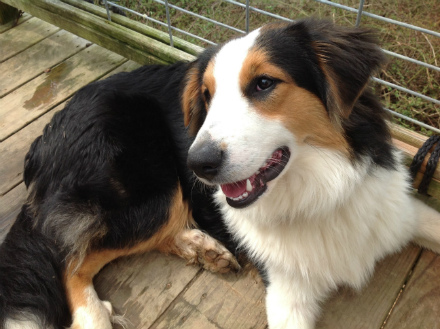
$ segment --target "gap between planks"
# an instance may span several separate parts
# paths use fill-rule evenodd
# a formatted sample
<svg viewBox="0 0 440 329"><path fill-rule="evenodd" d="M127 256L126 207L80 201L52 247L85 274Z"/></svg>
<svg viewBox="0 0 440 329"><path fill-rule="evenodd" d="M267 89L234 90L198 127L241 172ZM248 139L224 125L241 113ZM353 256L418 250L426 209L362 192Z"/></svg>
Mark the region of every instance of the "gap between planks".
<svg viewBox="0 0 440 329"><path fill-rule="evenodd" d="M403 293L404 293L406 287L411 278L413 273L419 262L422 254L423 252L423 248L420 248L417 255L416 259L414 261L413 265L410 270L409 270L400 290L397 294L395 299L388 312L384 320L380 329L385 329L388 321L390 318Z"/></svg>

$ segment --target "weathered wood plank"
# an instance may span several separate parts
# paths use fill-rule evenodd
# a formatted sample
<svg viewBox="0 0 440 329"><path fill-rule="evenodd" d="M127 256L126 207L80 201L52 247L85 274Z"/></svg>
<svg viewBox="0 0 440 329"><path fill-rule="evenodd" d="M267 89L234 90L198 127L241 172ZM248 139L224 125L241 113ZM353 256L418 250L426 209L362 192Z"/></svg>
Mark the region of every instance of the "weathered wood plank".
<svg viewBox="0 0 440 329"><path fill-rule="evenodd" d="M102 33L110 35L127 44L134 46L144 52L149 53L167 62L184 61L191 61L194 57L184 52L166 45L163 43L143 35L125 27L107 20L107 19L89 13L59 1L49 0L32 0L32 3L44 9L60 15L68 17L79 24L89 27ZM30 0L19 0L19 2L30 2Z"/></svg>
<svg viewBox="0 0 440 329"><path fill-rule="evenodd" d="M36 18L32 18L25 22L15 28L4 33L0 34L0 43L3 47L0 47L0 63L19 53L60 30L59 28L53 25Z"/></svg>
<svg viewBox="0 0 440 329"><path fill-rule="evenodd" d="M166 256L155 252L151 252L143 255L139 255L123 258L115 261L101 271L95 280L95 286L100 298L111 301L117 314L124 314L124 318L129 321L129 328L149 328L156 318L166 310L170 304L193 279L200 270L197 266L186 266L184 261L174 256Z"/></svg>
<svg viewBox="0 0 440 329"><path fill-rule="evenodd" d="M207 329L223 329L266 328L266 317L264 300L265 296L265 290L263 285L259 279L255 279L252 271L246 274L238 274L217 275L204 271L194 282L185 293L179 296L166 313L161 316L151 329L179 328L184 329L202 328Z"/></svg>
<svg viewBox="0 0 440 329"><path fill-rule="evenodd" d="M106 20L98 16L91 14L59 1L49 0L5 0L5 3L12 3L19 8L51 23L87 39L128 58L136 61L142 64L149 64L153 61L172 62L180 60L185 61L191 60L195 57L184 52L166 45L158 41L131 30L127 28Z"/></svg>
<svg viewBox="0 0 440 329"><path fill-rule="evenodd" d="M54 66L78 52L86 47L87 41L66 31L62 30L13 57L0 64L0 97L1 97L44 72L44 70Z"/></svg>
<svg viewBox="0 0 440 329"><path fill-rule="evenodd" d="M324 311L316 329L352 328L361 329L380 329L399 292L420 252L420 248L413 245L410 245L401 252L387 257L377 264L375 272L369 284L362 289L359 293L349 288L340 288L338 292L322 306Z"/></svg>
<svg viewBox="0 0 440 329"><path fill-rule="evenodd" d="M0 99L0 142L6 138L69 97L84 85L93 81L101 77L123 63L126 59L118 55L96 45L93 45L84 50L55 67L50 71L39 76L17 90Z"/></svg>
<svg viewBox="0 0 440 329"><path fill-rule="evenodd" d="M0 178L0 195L3 195L22 182L22 179L24 167L24 158L31 144L35 138L41 135L43 129L50 120L55 112L60 110L64 107L64 103L58 106L54 109L39 118L0 144Z"/></svg>
<svg viewBox="0 0 440 329"><path fill-rule="evenodd" d="M18 26L33 17L25 12L16 22L14 21L7 23L3 25L0 25L0 34L5 32L16 26Z"/></svg>
<svg viewBox="0 0 440 329"><path fill-rule="evenodd" d="M0 243L4 240L4 236L5 237L21 208L26 199L27 191L24 183L21 183L16 187L4 196L0 196Z"/></svg>
<svg viewBox="0 0 440 329"><path fill-rule="evenodd" d="M266 328L266 318L264 304L264 289L263 285L249 276L236 276L232 275L218 277L210 273L203 273L191 286L185 293L178 297L167 312L153 325L151 329L174 328L214 328L218 329L239 328ZM351 328L364 329L380 328L421 249L411 245L399 254L392 255L379 262L374 275L370 282L362 291L358 293L348 288L340 288L323 306L323 314L317 325L318 329Z"/></svg>
<svg viewBox="0 0 440 329"><path fill-rule="evenodd" d="M408 329L419 328L440 329L440 256L433 253L427 250L424 250L420 259L416 266L412 275L390 316L384 328L387 329Z"/></svg>
<svg viewBox="0 0 440 329"><path fill-rule="evenodd" d="M413 146L419 149L428 138L427 137L415 132L403 127L396 124L390 124L391 131L393 137L405 143Z"/></svg>
<svg viewBox="0 0 440 329"><path fill-rule="evenodd" d="M169 34L148 26L147 25L128 18L118 14L111 13L111 19L112 21L139 33L148 36L165 44L169 44L170 42ZM81 0L62 0L64 2L103 18L107 19L107 13L105 9ZM205 49L177 37L173 36L173 41L174 47L195 56L201 53Z"/></svg>

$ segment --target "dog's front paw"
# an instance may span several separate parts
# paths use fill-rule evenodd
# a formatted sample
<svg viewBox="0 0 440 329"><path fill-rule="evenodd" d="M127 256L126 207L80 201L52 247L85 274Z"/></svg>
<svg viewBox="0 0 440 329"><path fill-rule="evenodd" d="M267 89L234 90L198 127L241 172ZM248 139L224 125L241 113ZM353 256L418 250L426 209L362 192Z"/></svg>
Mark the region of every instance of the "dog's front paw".
<svg viewBox="0 0 440 329"><path fill-rule="evenodd" d="M201 264L206 269L212 272L226 273L232 271L238 271L240 266L234 256L222 245L216 240L208 235L197 229L192 229L184 231L176 237L175 242L177 249L175 253L187 260L189 264Z"/></svg>

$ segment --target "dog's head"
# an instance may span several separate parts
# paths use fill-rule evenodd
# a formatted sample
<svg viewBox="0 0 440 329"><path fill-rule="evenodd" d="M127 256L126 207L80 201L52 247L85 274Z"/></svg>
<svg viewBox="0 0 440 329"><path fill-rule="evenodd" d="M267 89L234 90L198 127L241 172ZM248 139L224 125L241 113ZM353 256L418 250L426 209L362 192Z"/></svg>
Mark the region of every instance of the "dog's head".
<svg viewBox="0 0 440 329"><path fill-rule="evenodd" d="M355 104L367 85L371 75L383 61L383 55L370 31L337 27L327 21L305 20L289 24L275 24L266 26L204 53L194 64L188 75L182 97L185 123L196 137L188 156L188 165L204 183L220 185L229 205L236 208L243 208L255 202L267 189L268 183L275 184L298 155L298 148L306 144L312 147L332 149L348 156L354 152L346 137L345 122L349 117Z"/></svg>

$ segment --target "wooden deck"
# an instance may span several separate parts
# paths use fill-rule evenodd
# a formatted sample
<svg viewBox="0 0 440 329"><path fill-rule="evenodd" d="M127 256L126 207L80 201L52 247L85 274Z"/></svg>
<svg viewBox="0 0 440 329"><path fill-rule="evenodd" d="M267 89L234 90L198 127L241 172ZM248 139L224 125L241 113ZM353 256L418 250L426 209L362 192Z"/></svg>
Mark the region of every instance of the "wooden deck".
<svg viewBox="0 0 440 329"><path fill-rule="evenodd" d="M0 242L3 238L26 197L26 191L22 181L23 159L32 141L37 137L55 112L63 108L66 101L80 88L86 84L117 72L131 70L140 66L120 56L29 15L24 14L16 27L0 25ZM119 314L124 314L128 322L128 328L195 328L250 329L267 328L264 304L264 288L257 276L250 274L215 275L195 267L187 266L178 258L152 253L118 260L107 266L96 278L96 287L101 298L110 300ZM341 287L323 306L323 314L317 328L335 329L340 328L390 329L419 328L440 329L440 256L414 246L409 246L400 253L386 258L377 265L376 272L369 285L359 292Z"/></svg>

